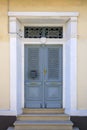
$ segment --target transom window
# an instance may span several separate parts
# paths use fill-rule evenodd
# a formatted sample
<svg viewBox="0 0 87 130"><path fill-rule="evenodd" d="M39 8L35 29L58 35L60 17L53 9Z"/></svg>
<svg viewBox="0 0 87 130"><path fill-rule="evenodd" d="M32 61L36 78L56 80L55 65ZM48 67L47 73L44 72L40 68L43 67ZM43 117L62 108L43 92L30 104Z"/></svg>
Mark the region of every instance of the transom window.
<svg viewBox="0 0 87 130"><path fill-rule="evenodd" d="M58 38L62 39L63 37L63 27L59 26L60 27L33 27L25 26L24 29L24 38L39 38L43 37L50 38Z"/></svg>

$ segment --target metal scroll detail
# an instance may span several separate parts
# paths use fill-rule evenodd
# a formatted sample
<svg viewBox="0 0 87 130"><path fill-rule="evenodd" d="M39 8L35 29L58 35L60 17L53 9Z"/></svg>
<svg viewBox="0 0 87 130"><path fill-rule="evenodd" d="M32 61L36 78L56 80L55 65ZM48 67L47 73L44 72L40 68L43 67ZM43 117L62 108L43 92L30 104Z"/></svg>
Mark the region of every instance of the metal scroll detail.
<svg viewBox="0 0 87 130"><path fill-rule="evenodd" d="M62 26L56 27L33 27L25 26L24 29L24 38L39 38L43 37L50 38L57 38L62 39L63 37L63 27Z"/></svg>

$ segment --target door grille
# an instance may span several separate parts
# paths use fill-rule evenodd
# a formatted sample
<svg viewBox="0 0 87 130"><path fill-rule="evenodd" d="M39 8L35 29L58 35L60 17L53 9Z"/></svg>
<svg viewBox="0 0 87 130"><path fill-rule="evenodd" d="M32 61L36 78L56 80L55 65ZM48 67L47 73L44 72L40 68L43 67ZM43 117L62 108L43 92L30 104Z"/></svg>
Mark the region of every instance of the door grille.
<svg viewBox="0 0 87 130"><path fill-rule="evenodd" d="M39 75L40 77L39 70L39 48L34 48L30 47L29 49L28 47L28 73L29 77L28 75L29 79L30 80L39 80Z"/></svg>
<svg viewBox="0 0 87 130"><path fill-rule="evenodd" d="M60 44L60 46L56 48L57 47L54 48L50 48L49 46L48 51L48 79L51 80L60 80L62 77L62 47Z"/></svg>
<svg viewBox="0 0 87 130"><path fill-rule="evenodd" d="M39 38L43 37L50 38L57 38L62 39L63 37L63 27L59 26L60 27L33 27L25 26L24 29L24 38Z"/></svg>

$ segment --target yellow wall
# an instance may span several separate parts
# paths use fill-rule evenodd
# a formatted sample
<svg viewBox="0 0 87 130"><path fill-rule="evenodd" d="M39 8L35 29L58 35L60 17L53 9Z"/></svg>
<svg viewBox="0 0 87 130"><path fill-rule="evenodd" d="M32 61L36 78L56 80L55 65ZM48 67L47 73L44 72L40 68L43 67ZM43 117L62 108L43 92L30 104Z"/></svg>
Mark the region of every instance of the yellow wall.
<svg viewBox="0 0 87 130"><path fill-rule="evenodd" d="M8 9L7 4L7 0L0 0L0 109L9 109L9 66L10 68L9 63L9 49L8 34L8 22L7 11Z"/></svg>
<svg viewBox="0 0 87 130"><path fill-rule="evenodd" d="M77 77L78 91L77 95L78 97L78 109L87 109L87 100L86 102L87 96L87 57L86 59L87 51L87 28L87 14L86 16L87 10L87 0L49 0L0 0L0 38L0 62L1 60L0 67L0 75L1 73L0 87L2 91L0 91L0 108L2 109L9 108L9 51L8 32L8 24L7 11L70 11L78 11L80 14L78 18L78 54L78 58L77 65L78 63L77 69L78 73ZM8 4L9 6L9 7L7 6ZM6 89L6 93L5 91ZM2 101L3 99L3 103Z"/></svg>
<svg viewBox="0 0 87 130"><path fill-rule="evenodd" d="M70 10L74 11L78 10L76 9L80 7L79 6L83 5L80 3L82 3L81 1L83 0L60 0L62 1L58 0L22 0L24 1L20 0L10 0L9 9L11 11L62 11L67 10L71 11Z"/></svg>

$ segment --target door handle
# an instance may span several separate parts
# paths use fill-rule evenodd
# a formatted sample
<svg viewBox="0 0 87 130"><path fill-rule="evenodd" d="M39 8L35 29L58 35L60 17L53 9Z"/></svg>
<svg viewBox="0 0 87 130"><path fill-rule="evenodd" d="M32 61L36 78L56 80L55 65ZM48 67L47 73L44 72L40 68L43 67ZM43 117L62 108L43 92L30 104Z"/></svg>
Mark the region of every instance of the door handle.
<svg viewBox="0 0 87 130"><path fill-rule="evenodd" d="M44 70L44 75L46 75L47 71L45 67Z"/></svg>

